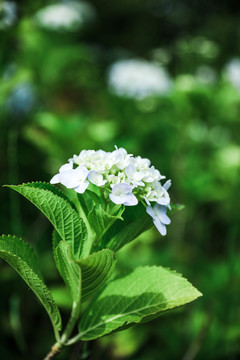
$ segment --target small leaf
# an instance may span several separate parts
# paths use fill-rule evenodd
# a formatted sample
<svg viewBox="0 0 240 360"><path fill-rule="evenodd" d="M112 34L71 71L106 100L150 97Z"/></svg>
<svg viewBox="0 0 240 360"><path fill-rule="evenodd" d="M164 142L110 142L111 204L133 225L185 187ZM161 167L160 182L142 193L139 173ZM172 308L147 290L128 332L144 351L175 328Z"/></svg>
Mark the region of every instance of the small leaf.
<svg viewBox="0 0 240 360"><path fill-rule="evenodd" d="M122 214L123 210L121 207L118 211L118 214L115 216L110 214L103 210L103 209L100 204L96 204L91 211L88 216L88 220L91 226L94 230L100 239L109 228L116 220L123 220L123 219L120 215Z"/></svg>
<svg viewBox="0 0 240 360"><path fill-rule="evenodd" d="M51 320L56 336L57 336L59 330L61 330L61 317L59 311L51 293L43 282L41 278L40 271L37 264L37 259L33 251L28 244L21 239L13 236L8 236L4 235L0 237L0 256L12 266L19 274L33 291L36 295L42 304L45 308Z"/></svg>
<svg viewBox="0 0 240 360"><path fill-rule="evenodd" d="M81 297L81 270L79 266L73 261L71 250L67 242L61 240L55 249L54 254L56 264L60 274L68 288L70 292L73 301L79 304Z"/></svg>
<svg viewBox="0 0 240 360"><path fill-rule="evenodd" d="M178 274L162 267L141 267L124 277L110 282L103 290L97 298L94 298L85 311L79 325L79 336L81 340L91 340L112 332L116 330L149 320L160 315L164 312L192 301L202 294L185 279Z"/></svg>
<svg viewBox="0 0 240 360"><path fill-rule="evenodd" d="M94 190L99 191L98 187L92 184L90 184L89 187L93 187L93 191L88 189L82 194L77 194L79 202L81 206L84 213L85 213L86 217L88 217L88 214L92 211L93 207L97 204L101 204L102 202L102 200L97 194Z"/></svg>
<svg viewBox="0 0 240 360"><path fill-rule="evenodd" d="M24 184L16 186L12 185L7 186L25 196L30 201L39 209L40 209L53 225L60 236L64 240L68 243L76 259L86 257L90 251L88 242L87 229L85 224L71 205L61 196L55 194L51 191L39 187L38 183L33 183L29 184Z"/></svg>
<svg viewBox="0 0 240 360"><path fill-rule="evenodd" d="M115 266L116 260L115 256L113 252L107 249L104 249L96 253L91 254L87 258L76 261L76 263L80 266L81 270L82 278L82 301L86 300L96 292L106 281L110 277Z"/></svg>
<svg viewBox="0 0 240 360"><path fill-rule="evenodd" d="M171 208L170 213L173 214L176 212L183 210L185 207L185 205L181 204L171 204Z"/></svg>
<svg viewBox="0 0 240 360"><path fill-rule="evenodd" d="M145 208L141 204L133 209L126 209L123 216L124 220L123 222L116 221L109 229L105 234L98 248L104 247L112 250L116 252L118 250L125 245L133 240L146 230L150 229L153 225L152 219L146 212Z"/></svg>

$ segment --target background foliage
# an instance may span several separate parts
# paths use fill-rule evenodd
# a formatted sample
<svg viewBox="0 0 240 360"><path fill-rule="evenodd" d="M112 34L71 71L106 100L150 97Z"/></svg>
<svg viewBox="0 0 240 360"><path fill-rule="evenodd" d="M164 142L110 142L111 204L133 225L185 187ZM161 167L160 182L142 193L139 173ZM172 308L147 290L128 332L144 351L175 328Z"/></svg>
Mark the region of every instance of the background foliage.
<svg viewBox="0 0 240 360"><path fill-rule="evenodd" d="M166 237L162 238L154 228L118 253L118 267L124 274L138 265L161 265L175 269L183 274L204 294L203 298L179 310L143 325L110 336L90 344L88 348L82 348L86 359L184 359L238 359L240 352L240 315L239 304L240 258L239 248L240 178L240 127L239 123L240 95L239 69L235 60L234 76L229 75L229 62L240 57L239 26L240 4L236 1L174 1L158 0L114 1L92 0L86 21L76 29L51 29L38 23L36 13L50 3L42 0L32 1L13 2L9 13L1 2L0 25L0 145L1 151L0 170L1 184L16 184L35 180L47 181L69 157L83 149L99 149L112 151L115 145L125 147L128 152L150 158L153 164L174 183L170 192L174 203L185 203L185 208L174 215ZM23 282L5 262L0 262L1 297L0 320L0 339L1 359L41 358L53 342L49 320ZM51 226L36 209L7 188L1 190L1 232L24 237L36 248L40 256L40 266L64 314L70 307L69 294L64 293L50 254L51 244ZM171 90L165 94L138 100L115 95L108 86L109 67L117 60L140 58L159 64L168 71L172 80ZM73 350L67 349L58 357L77 359L78 347Z"/></svg>

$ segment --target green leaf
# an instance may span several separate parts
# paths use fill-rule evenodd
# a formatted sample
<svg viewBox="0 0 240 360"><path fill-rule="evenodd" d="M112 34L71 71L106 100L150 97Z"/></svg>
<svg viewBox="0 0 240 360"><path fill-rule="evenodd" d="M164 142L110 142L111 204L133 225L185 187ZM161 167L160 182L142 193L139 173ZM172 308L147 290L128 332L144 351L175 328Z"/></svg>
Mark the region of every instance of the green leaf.
<svg viewBox="0 0 240 360"><path fill-rule="evenodd" d="M122 213L124 208L120 208L119 207L118 212L115 216L110 214L103 210L102 206L100 204L96 204L91 211L88 216L88 220L91 226L94 230L100 239L109 228L116 220L122 220L124 219L120 216Z"/></svg>
<svg viewBox="0 0 240 360"><path fill-rule="evenodd" d="M97 204L102 204L103 199L100 197L101 195L96 193L99 193L99 188L96 186L90 183L88 188L83 194L77 194L79 202L81 206L84 213L85 213L86 217L88 217L88 214L92 211L93 207ZM92 188L92 190L88 189L91 188Z"/></svg>
<svg viewBox="0 0 240 360"><path fill-rule="evenodd" d="M110 277L115 266L116 260L114 253L110 250L104 249L100 251L92 254L86 258L75 262L80 266L81 270L82 278L82 301L86 300L91 296L96 293L97 289L98 291L101 286L103 286L107 279Z"/></svg>
<svg viewBox="0 0 240 360"><path fill-rule="evenodd" d="M75 263L73 259L71 250L67 242L61 240L55 249L54 254L56 264L60 274L68 288L70 292L73 301L79 304L81 297L81 270L79 266Z"/></svg>
<svg viewBox="0 0 240 360"><path fill-rule="evenodd" d="M85 311L79 325L79 338L82 340L91 340L97 338L121 328L126 327L149 320L160 315L165 311L190 302L202 295L202 294L185 279L178 274L162 267L141 267L124 277L110 282L103 290L98 297L91 302Z"/></svg>
<svg viewBox="0 0 240 360"><path fill-rule="evenodd" d="M69 203L73 209L74 208L76 211L76 208L72 201L61 191L58 188L51 184L46 182L31 182L33 183L28 183L23 185L27 185L30 187L39 188L37 189L42 189L50 191L54 194L60 197Z"/></svg>
<svg viewBox="0 0 240 360"><path fill-rule="evenodd" d="M176 212L183 210L185 207L185 205L181 204L171 204L171 208L170 213L173 214Z"/></svg>
<svg viewBox="0 0 240 360"><path fill-rule="evenodd" d="M61 196L54 194L52 191L39 187L38 183L33 183L29 184L24 184L16 186L14 185L7 185L12 189L18 192L24 196L30 201L39 209L40 209L53 225L60 236L64 240L68 243L76 259L79 259L87 256L90 251L88 241L87 229L84 222L70 204Z"/></svg>
<svg viewBox="0 0 240 360"><path fill-rule="evenodd" d="M108 248L116 252L118 250L125 245L133 240L146 230L150 229L153 225L152 219L146 212L145 208L141 204L133 209L126 208L123 218L124 218L124 222L116 221L109 229L105 234L99 246L99 248L103 247Z"/></svg>
<svg viewBox="0 0 240 360"><path fill-rule="evenodd" d="M56 336L58 335L58 331L61 330L61 317L59 311L51 293L43 282L41 278L40 271L38 267L37 259L33 251L27 243L17 237L11 236L2 235L0 238L0 256L12 266L20 275L36 295L42 304L45 308L51 320Z"/></svg>

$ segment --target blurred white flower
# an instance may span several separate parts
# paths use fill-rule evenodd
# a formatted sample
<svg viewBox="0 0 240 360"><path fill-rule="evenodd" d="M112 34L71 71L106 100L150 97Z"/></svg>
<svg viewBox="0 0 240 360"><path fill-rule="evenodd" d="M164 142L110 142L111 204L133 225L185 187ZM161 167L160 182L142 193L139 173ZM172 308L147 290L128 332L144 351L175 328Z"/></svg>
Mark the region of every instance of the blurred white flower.
<svg viewBox="0 0 240 360"><path fill-rule="evenodd" d="M39 10L34 17L39 25L48 29L53 30L75 31L84 26L87 22L95 17L95 9L89 4L85 2L79 1L80 2L72 1L67 1L69 2L58 3L51 5Z"/></svg>
<svg viewBox="0 0 240 360"><path fill-rule="evenodd" d="M15 86L9 96L5 104L6 107L10 114L14 116L16 119L22 117L29 114L34 108L37 102L36 92L35 89L31 83L26 82L22 82Z"/></svg>
<svg viewBox="0 0 240 360"><path fill-rule="evenodd" d="M196 78L200 83L205 84L213 84L216 82L217 78L217 77L216 73L214 69L208 66L204 65L200 66L199 66L196 71Z"/></svg>
<svg viewBox="0 0 240 360"><path fill-rule="evenodd" d="M233 58L226 66L226 74L227 78L232 85L238 90L240 91L240 59L238 58Z"/></svg>
<svg viewBox="0 0 240 360"><path fill-rule="evenodd" d="M131 60L120 60L114 63L110 68L108 75L108 80L109 86L111 91L117 95L135 99L140 100L150 96L156 96L168 93L171 90L172 82L169 75L165 69L153 63L143 60L133 59Z"/></svg>
<svg viewBox="0 0 240 360"><path fill-rule="evenodd" d="M150 209L152 201L159 207L154 207L156 215L161 209L161 214L166 214L166 207L170 208L170 198L168 192L171 182L169 179L163 186L160 181L165 178L160 173L151 163L149 159L141 158L140 156L134 157L123 148L117 148L112 152L106 152L102 150L82 150L79 155L74 155L73 158L69 159L69 163L64 165L59 169L59 173L52 178L50 182L53 184L60 183L68 188L72 188L79 193L83 193L89 187L89 182L101 188L101 192L106 201L110 200L116 204L122 204L126 206L132 206L137 205L139 200ZM166 216L161 215L161 223L159 226L159 221L155 221L157 228L161 230L161 234L165 233L162 229L161 224L167 224L166 220Z"/></svg>
<svg viewBox="0 0 240 360"><path fill-rule="evenodd" d="M0 30L3 29L11 27L15 22L17 18L17 7L15 2L9 1L2 1L4 2L0 3Z"/></svg>

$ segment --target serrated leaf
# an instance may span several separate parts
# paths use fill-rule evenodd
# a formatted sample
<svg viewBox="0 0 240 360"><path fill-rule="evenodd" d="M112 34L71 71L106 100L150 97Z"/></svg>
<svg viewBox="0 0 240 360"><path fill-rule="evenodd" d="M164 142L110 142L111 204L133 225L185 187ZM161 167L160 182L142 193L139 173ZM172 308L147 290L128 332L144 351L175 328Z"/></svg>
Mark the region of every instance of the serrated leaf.
<svg viewBox="0 0 240 360"><path fill-rule="evenodd" d="M67 242L61 240L54 250L54 256L58 270L69 290L73 301L79 304L81 297L81 270L79 266L74 262L72 255L71 250Z"/></svg>
<svg viewBox="0 0 240 360"><path fill-rule="evenodd" d="M79 325L79 338L82 340L91 340L112 332L116 330L149 320L160 315L164 312L192 301L202 294L185 279L176 273L161 267L141 267L124 277L110 282L103 290L97 298L93 299L85 311Z"/></svg>
<svg viewBox="0 0 240 360"><path fill-rule="evenodd" d="M91 254L87 258L76 261L76 263L80 266L81 270L82 278L82 301L86 300L98 291L100 287L104 285L106 281L110 277L115 266L116 260L114 253L110 250L104 249L96 253Z"/></svg>
<svg viewBox="0 0 240 360"><path fill-rule="evenodd" d="M37 264L38 264L37 259L33 251L28 244L21 239L11 236L6 236L4 235L0 237L0 257L9 263L19 274L33 291L36 295L42 304L45 308L50 318L56 335L57 335L59 330L61 330L61 317L59 311L55 302L50 292L46 286L43 282L41 278L40 271Z"/></svg>
<svg viewBox="0 0 240 360"><path fill-rule="evenodd" d="M85 224L78 214L66 200L61 196L55 194L51 191L40 187L34 183L29 184L24 184L16 186L12 185L7 186L23 195L39 209L40 209L53 225L60 236L64 240L68 243L76 259L78 259L88 256L90 249L87 240L87 229Z"/></svg>
<svg viewBox="0 0 240 360"><path fill-rule="evenodd" d="M68 196L53 185L49 183L45 182L31 182L33 183L28 183L23 185L29 185L27 186L32 187L46 190L50 191L54 194L60 197L69 203L73 209L74 208L76 211L76 208L72 201L68 198Z"/></svg>
<svg viewBox="0 0 240 360"><path fill-rule="evenodd" d="M108 213L104 210L100 204L96 204L91 211L88 216L88 220L91 226L96 233L98 237L100 239L109 228L116 220L122 220L124 219L120 216L122 213L124 208L120 208L119 207L118 212L115 216Z"/></svg>
<svg viewBox="0 0 240 360"><path fill-rule="evenodd" d="M102 241L98 247L105 247L110 249L116 252L119 249L139 236L140 234L149 229L153 226L152 218L147 214L145 209L142 205L138 205L135 209L130 209L126 208L123 216L124 220L123 222L117 221L108 230L103 237Z"/></svg>

